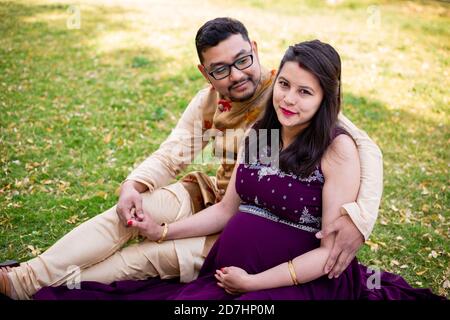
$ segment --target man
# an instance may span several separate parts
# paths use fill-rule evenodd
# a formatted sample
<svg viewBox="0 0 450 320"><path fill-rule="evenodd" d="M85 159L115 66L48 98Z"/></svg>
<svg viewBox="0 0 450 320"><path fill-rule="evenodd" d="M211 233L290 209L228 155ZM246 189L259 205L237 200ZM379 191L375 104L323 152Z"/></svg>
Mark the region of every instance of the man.
<svg viewBox="0 0 450 320"><path fill-rule="evenodd" d="M58 241L43 254L10 270L0 272L0 290L13 298L28 299L43 286L75 285L80 281L96 281L104 283L127 279L142 279L158 276L165 278L180 277L180 281L187 282L196 279L199 269L218 235L168 241L153 242L146 240L121 248L129 241L145 231L129 226L132 219L141 220L144 214L149 214L157 223L170 222L187 217L220 200L225 190L232 172L239 143L235 143L235 139L241 140L245 131L250 128L261 113L270 94L275 72L266 70L260 66L256 41L250 41L246 28L239 22L229 18L218 18L205 23L199 30L196 37L196 45L200 63L197 67L211 86L199 91L187 107L176 127L160 148L135 169L122 184L118 204L112 208L77 227ZM341 209L342 215L330 225L324 227L317 237L323 237L333 232L337 232L335 244L325 268L330 277L337 276L345 269L363 243L369 236L376 219L382 191L382 161L381 152L365 133L356 128L347 118L340 114L340 122L356 140L361 160L361 185L357 202L344 205ZM181 181L168 185L173 178L199 155L208 142L206 138L212 132L216 133L213 140L215 152L221 154L221 164L215 177L210 177L201 172L193 172L186 175Z"/></svg>

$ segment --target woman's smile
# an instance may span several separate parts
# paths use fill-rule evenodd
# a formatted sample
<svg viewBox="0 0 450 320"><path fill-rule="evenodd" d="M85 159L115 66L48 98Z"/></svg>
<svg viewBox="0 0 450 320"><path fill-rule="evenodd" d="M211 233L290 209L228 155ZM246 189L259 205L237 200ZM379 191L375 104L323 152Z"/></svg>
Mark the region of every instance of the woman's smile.
<svg viewBox="0 0 450 320"><path fill-rule="evenodd" d="M280 106L281 107L279 107L284 116L289 117L296 115L298 115L298 112L294 112Z"/></svg>

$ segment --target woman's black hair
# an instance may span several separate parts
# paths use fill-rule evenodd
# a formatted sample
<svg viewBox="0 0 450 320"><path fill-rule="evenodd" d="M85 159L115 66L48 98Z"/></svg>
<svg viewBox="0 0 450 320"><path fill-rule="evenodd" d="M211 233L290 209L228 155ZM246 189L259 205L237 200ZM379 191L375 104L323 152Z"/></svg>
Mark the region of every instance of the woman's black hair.
<svg viewBox="0 0 450 320"><path fill-rule="evenodd" d="M299 66L316 76L323 91L323 98L319 108L311 120L309 126L304 129L287 148L279 154L279 166L282 171L293 173L302 177L307 177L312 174L319 164L321 159L332 140L338 131L346 133L344 129L337 127L337 120L341 104L341 61L339 55L333 47L318 40L313 40L300 43L288 48L279 66L277 77L286 62L297 62ZM258 134L259 129L266 129L269 136L271 130L281 130L281 125L278 119L273 103L273 91L262 117L253 127ZM245 160L249 161L249 137L246 137ZM271 146L270 137L266 143Z"/></svg>

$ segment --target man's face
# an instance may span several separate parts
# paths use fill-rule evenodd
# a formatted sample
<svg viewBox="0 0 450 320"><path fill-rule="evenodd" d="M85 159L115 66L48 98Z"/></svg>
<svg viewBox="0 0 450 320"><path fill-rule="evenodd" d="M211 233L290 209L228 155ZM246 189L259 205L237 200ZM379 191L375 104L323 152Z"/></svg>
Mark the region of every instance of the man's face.
<svg viewBox="0 0 450 320"><path fill-rule="evenodd" d="M204 77L209 80L218 92L233 101L241 101L249 99L253 96L260 81L261 73L256 44L255 42L250 43L244 40L241 34L237 34L231 36L217 45L202 52L203 60L203 64L198 66ZM251 66L242 70L232 66L229 75L223 79L217 80L212 76L209 73L235 63L239 66L240 59L251 54L253 55L253 62Z"/></svg>

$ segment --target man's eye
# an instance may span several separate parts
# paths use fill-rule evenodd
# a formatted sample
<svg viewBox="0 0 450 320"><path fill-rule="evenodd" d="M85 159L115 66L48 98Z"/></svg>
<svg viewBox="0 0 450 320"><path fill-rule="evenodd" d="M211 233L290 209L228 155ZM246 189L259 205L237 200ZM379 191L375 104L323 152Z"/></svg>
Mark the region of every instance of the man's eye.
<svg viewBox="0 0 450 320"><path fill-rule="evenodd" d="M213 73L218 75L226 73L227 69L226 67L222 67L215 69L213 72Z"/></svg>
<svg viewBox="0 0 450 320"><path fill-rule="evenodd" d="M250 57L244 57L244 58L237 60L236 63L238 65L244 65L248 63L250 59Z"/></svg>

